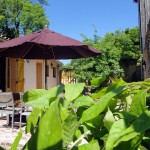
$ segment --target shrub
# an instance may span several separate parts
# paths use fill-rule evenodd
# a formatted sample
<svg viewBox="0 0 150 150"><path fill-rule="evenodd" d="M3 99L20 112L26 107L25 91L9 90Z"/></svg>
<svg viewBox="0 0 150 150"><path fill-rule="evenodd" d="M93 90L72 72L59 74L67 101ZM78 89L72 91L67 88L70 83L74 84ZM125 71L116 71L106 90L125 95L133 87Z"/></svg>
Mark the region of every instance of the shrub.
<svg viewBox="0 0 150 150"><path fill-rule="evenodd" d="M26 133L31 132L31 137L24 147L23 149L34 150L32 149L64 150L112 150L116 150L120 149L123 150L150 149L150 116L149 105L145 105L149 95L150 83L150 79L140 82L127 83L120 79L111 79L112 84L107 87L102 88L103 87L99 86L105 80L101 79L93 79L91 83L96 87L101 87L91 94L91 96L85 95L82 94L85 84L81 83L62 85L62 84L54 88L47 90L32 90L28 91L23 95L23 99L26 103L34 106L34 109L28 119L26 127ZM18 142L20 138L17 137L13 145L12 146Z"/></svg>

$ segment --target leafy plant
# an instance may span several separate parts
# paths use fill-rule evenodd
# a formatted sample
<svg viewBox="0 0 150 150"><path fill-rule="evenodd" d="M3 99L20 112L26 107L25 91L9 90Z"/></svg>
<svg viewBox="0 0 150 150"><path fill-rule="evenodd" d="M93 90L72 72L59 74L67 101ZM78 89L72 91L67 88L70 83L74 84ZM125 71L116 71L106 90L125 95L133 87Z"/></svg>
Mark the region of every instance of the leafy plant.
<svg viewBox="0 0 150 150"><path fill-rule="evenodd" d="M136 150L140 149L143 150L150 149L149 140L150 142L150 115L149 106L145 104L149 97L150 83L150 79L144 81L138 82L127 83L120 79L111 79L112 84L107 87L101 87L94 92L91 96L83 95L83 92L85 84L81 83L64 85L60 85L54 88L47 90L31 90L27 92L23 95L23 100L27 103L34 106L35 108L29 117L27 122L26 131L31 133L31 137L24 147L23 149L27 149L29 150L36 149L59 150L116 150L120 149L125 150ZM90 82L97 86L103 82L103 79L95 79ZM16 144L19 143L20 137L19 135L16 139L12 147L16 147ZM37 119L39 121L37 124ZM38 101L39 103L39 108L38 105Z"/></svg>
<svg viewBox="0 0 150 150"><path fill-rule="evenodd" d="M115 78L124 77L126 74L124 68L130 65L131 64L130 62L134 63L136 65L137 63L140 64L141 55L139 43L139 31L137 27L129 29L126 29L121 31L117 30L113 33L108 33L102 38L97 35L97 31L93 36L93 40L83 35L83 41L84 43L104 52L101 55L94 57L89 58L77 59L72 60L70 64L65 65L62 70L67 70L67 69L72 72L72 76L73 76L80 82L84 82L93 78L96 78L105 76ZM137 81L135 78L133 80Z"/></svg>

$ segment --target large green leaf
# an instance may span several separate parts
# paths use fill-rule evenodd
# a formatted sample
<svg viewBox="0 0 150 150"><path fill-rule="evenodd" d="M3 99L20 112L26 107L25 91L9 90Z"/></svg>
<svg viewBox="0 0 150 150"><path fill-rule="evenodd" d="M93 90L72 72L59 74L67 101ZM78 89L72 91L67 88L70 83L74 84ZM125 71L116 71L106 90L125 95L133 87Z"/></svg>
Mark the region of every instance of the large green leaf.
<svg viewBox="0 0 150 150"><path fill-rule="evenodd" d="M60 114L62 122L68 117L69 113L68 114L68 109L64 107L60 104Z"/></svg>
<svg viewBox="0 0 150 150"><path fill-rule="evenodd" d="M124 85L126 82L124 82L121 78L119 79L117 81L117 79L113 81L113 84L112 85L102 89L103 90L98 90L94 93L92 94L92 98L97 99L95 98L99 98L104 95L108 93L109 92L110 92L120 86Z"/></svg>
<svg viewBox="0 0 150 150"><path fill-rule="evenodd" d="M128 141L139 135L143 133L150 128L150 111L145 111L142 115L135 120L131 126L125 129L125 128L122 130L118 131L119 125L122 128L124 126L125 122L121 124L117 123L122 121L120 121L120 120L114 123L110 131L107 142L106 143L106 150L111 150L123 141Z"/></svg>
<svg viewBox="0 0 150 150"><path fill-rule="evenodd" d="M119 138L120 137L120 133L124 131L128 126L125 121L124 119L121 119L115 122L114 123L112 126L110 132L109 130L109 135L107 140L106 143L106 150L113 150L115 140Z"/></svg>
<svg viewBox="0 0 150 150"><path fill-rule="evenodd" d="M59 96L64 90L65 89L65 85L63 84L61 84L57 86L48 90L48 97L49 99L55 97Z"/></svg>
<svg viewBox="0 0 150 150"><path fill-rule="evenodd" d="M112 85L113 84L118 84L119 85L126 84L126 82L121 78L111 78Z"/></svg>
<svg viewBox="0 0 150 150"><path fill-rule="evenodd" d="M109 101L108 105L109 109L113 112L116 107L118 101L117 100L119 99L115 98L112 98L111 101Z"/></svg>
<svg viewBox="0 0 150 150"><path fill-rule="evenodd" d="M82 145L78 147L79 149L80 150L100 150L100 148L99 144L97 140L93 140L91 141L87 144Z"/></svg>
<svg viewBox="0 0 150 150"><path fill-rule="evenodd" d="M83 132L79 129L81 128L78 128L75 133L75 139L79 139L77 138L81 137L82 133Z"/></svg>
<svg viewBox="0 0 150 150"><path fill-rule="evenodd" d="M40 120L38 130L37 128L35 135L34 133L28 143L28 149L30 150L37 149L42 150L44 149L53 150L55 149L62 150L62 128L60 116L58 106L58 100L52 102L50 106L43 116L42 116Z"/></svg>
<svg viewBox="0 0 150 150"><path fill-rule="evenodd" d="M83 112L82 117L81 116L80 122L84 122L92 119L99 115L105 108L106 110L106 108L108 104L111 99L112 98L117 95L121 93L125 88L127 86L121 86L117 88L103 96L99 101L89 108Z"/></svg>
<svg viewBox="0 0 150 150"><path fill-rule="evenodd" d="M18 134L13 143L10 149L11 150L16 150L18 148L19 142L22 137L22 132L20 132L22 131L18 132Z"/></svg>
<svg viewBox="0 0 150 150"><path fill-rule="evenodd" d="M76 131L78 128L79 124L78 123L76 114L72 111L74 110L71 110L69 113L68 117L66 119L63 123L63 140L64 144L68 144L72 142L73 140L74 135Z"/></svg>
<svg viewBox="0 0 150 150"><path fill-rule="evenodd" d="M94 78L91 80L91 84L95 86L100 86L100 84L104 82L106 80L106 76L104 76L100 78Z"/></svg>
<svg viewBox="0 0 150 150"><path fill-rule="evenodd" d="M140 85L142 89L146 89L149 90L150 88L150 78L149 78L144 81L137 82L133 83L136 85L136 84Z"/></svg>
<svg viewBox="0 0 150 150"><path fill-rule="evenodd" d="M29 132L33 133L34 129L34 128L36 125L38 121L40 113L41 113L41 109L37 108L34 108L29 116L27 122L26 127L25 131L26 129L26 133L30 133Z"/></svg>
<svg viewBox="0 0 150 150"><path fill-rule="evenodd" d="M130 107L130 111L129 111L132 115L139 116L145 111L146 111L146 102L147 90L142 90L136 94L133 99Z"/></svg>
<svg viewBox="0 0 150 150"><path fill-rule="evenodd" d="M129 95L125 97L126 103L126 109L124 109L128 112L131 106L132 101L132 97L133 96ZM123 97L123 99L124 99L124 98Z"/></svg>
<svg viewBox="0 0 150 150"><path fill-rule="evenodd" d="M68 99L66 100L70 102L77 98L82 92L84 88L85 84L83 83L78 83L74 84L67 84L65 87L65 98Z"/></svg>
<svg viewBox="0 0 150 150"><path fill-rule="evenodd" d="M23 101L27 104L35 107L43 108L47 108L49 107L48 94L47 90L41 89L36 89L34 90L30 90L24 93L23 97Z"/></svg>
<svg viewBox="0 0 150 150"><path fill-rule="evenodd" d="M99 128L99 127L103 126L103 124L104 114L101 114L92 119L86 122L86 124L90 126L95 128Z"/></svg>
<svg viewBox="0 0 150 150"><path fill-rule="evenodd" d="M137 136L134 138L128 141L122 142L116 147L115 146L114 150L120 150L118 149L125 150L138 150L139 147L143 138L143 134L139 134L141 135Z"/></svg>
<svg viewBox="0 0 150 150"><path fill-rule="evenodd" d="M77 98L72 106L72 107L76 107L89 106L93 104L94 104L95 101L90 97L88 96L82 96L78 98Z"/></svg>
<svg viewBox="0 0 150 150"><path fill-rule="evenodd" d="M127 120L129 122L134 122L132 121L136 120L137 117L126 111L123 111L119 112L115 112L114 114L118 116L119 118Z"/></svg>
<svg viewBox="0 0 150 150"><path fill-rule="evenodd" d="M108 131L109 131L112 125L115 121L114 117L112 113L108 107L108 111L107 111L105 116L104 119L104 124Z"/></svg>
<svg viewBox="0 0 150 150"><path fill-rule="evenodd" d="M141 145L139 146L139 150L150 150L145 147Z"/></svg>

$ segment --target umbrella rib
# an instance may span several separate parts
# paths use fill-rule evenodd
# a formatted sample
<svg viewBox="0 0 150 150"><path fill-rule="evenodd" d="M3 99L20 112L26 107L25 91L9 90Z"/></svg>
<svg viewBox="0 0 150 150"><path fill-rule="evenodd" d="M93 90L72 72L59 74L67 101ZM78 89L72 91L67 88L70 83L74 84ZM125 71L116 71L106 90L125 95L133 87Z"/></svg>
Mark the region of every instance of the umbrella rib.
<svg viewBox="0 0 150 150"><path fill-rule="evenodd" d="M77 51L76 48L75 48L72 46L70 47L78 54L82 56L87 57L84 53Z"/></svg>
<svg viewBox="0 0 150 150"><path fill-rule="evenodd" d="M43 49L46 49L40 45L37 45Z"/></svg>
<svg viewBox="0 0 150 150"><path fill-rule="evenodd" d="M54 52L53 47L50 47L46 50L51 49L52 51L52 52L54 59L56 58ZM39 46L44 49L46 49L40 45Z"/></svg>
<svg viewBox="0 0 150 150"><path fill-rule="evenodd" d="M47 50L51 49L52 50L53 58L55 59L56 58L54 52L54 51L52 46L47 49Z"/></svg>
<svg viewBox="0 0 150 150"><path fill-rule="evenodd" d="M26 51L22 58L26 58L25 57L35 44L36 43L32 44L30 48Z"/></svg>
<svg viewBox="0 0 150 150"><path fill-rule="evenodd" d="M53 52L53 47L51 47L54 59L55 59L54 50Z"/></svg>

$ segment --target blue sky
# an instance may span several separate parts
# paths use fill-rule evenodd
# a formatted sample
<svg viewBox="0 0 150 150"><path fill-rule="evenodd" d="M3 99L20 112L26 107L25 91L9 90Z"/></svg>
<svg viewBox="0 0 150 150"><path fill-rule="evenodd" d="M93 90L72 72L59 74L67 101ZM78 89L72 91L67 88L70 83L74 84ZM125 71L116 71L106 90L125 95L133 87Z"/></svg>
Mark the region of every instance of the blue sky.
<svg viewBox="0 0 150 150"><path fill-rule="evenodd" d="M95 26L98 32L98 35L102 37L108 32L113 32L119 29L119 30L123 30L127 28L131 28L137 26L138 26L138 7L136 3L133 3L133 0L48 0L49 4L45 9L46 11L46 15L50 21L50 25L49 29L67 36L71 37L80 41L83 39L80 34L84 34L91 39L94 32L93 24ZM63 62L67 64L68 61Z"/></svg>

